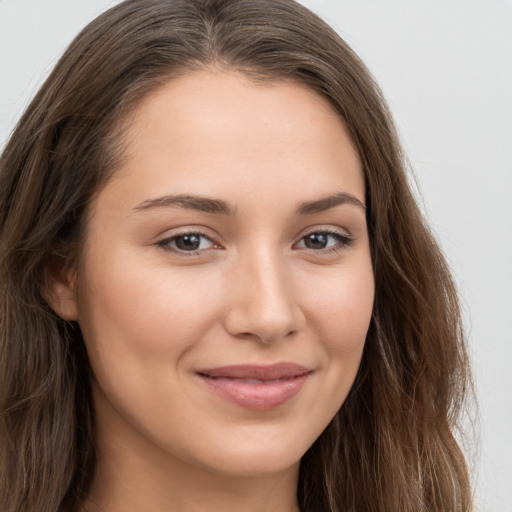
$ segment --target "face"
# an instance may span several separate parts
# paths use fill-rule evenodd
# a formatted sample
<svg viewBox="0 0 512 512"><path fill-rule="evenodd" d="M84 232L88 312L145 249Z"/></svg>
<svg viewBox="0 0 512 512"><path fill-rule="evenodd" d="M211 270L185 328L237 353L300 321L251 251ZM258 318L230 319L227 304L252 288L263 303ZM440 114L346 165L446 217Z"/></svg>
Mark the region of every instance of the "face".
<svg viewBox="0 0 512 512"><path fill-rule="evenodd" d="M99 433L121 445L134 446L181 464L226 474L254 475L283 471L296 465L342 405L358 371L373 304L374 285L364 207L365 191L361 162L343 123L327 101L302 86L286 81L255 84L236 72L198 71L177 78L144 99L128 122L126 157L121 168L93 202L77 289L70 284L73 298L64 315L79 320L95 377L93 387Z"/></svg>

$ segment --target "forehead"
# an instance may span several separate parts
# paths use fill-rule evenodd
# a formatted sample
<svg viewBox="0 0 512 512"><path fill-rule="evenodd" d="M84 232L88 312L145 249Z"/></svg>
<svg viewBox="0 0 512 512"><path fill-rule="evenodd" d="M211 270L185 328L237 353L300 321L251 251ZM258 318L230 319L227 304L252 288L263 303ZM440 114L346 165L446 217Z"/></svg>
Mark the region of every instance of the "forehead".
<svg viewBox="0 0 512 512"><path fill-rule="evenodd" d="M220 192L247 198L247 192L256 195L278 190L283 182L294 183L296 193L297 185L308 188L312 195L325 195L342 187L364 202L364 182L360 158L349 136L343 120L328 100L301 84L286 80L268 80L256 82L235 71L214 70L191 71L174 79L147 95L136 107L125 122L126 150L118 178L138 179L137 194L147 198L158 193L195 193L219 196Z"/></svg>

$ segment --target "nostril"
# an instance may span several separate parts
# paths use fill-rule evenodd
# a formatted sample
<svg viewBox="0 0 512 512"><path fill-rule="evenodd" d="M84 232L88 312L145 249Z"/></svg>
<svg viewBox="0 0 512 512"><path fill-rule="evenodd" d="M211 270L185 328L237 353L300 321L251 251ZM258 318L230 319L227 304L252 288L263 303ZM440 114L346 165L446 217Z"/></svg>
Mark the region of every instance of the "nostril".
<svg viewBox="0 0 512 512"><path fill-rule="evenodd" d="M254 339L264 343L270 343L286 339L288 340L294 337L302 328L305 322L304 315L296 305L280 310L275 309L265 312L259 311L249 308L237 307L233 307L224 320L226 330L232 335L238 338L247 340Z"/></svg>

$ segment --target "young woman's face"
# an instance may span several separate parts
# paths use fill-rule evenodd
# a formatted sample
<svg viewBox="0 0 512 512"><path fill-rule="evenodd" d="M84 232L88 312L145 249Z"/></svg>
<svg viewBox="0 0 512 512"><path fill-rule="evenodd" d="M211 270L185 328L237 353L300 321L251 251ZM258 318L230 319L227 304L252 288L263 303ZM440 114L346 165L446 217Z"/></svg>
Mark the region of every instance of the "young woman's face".
<svg viewBox="0 0 512 512"><path fill-rule="evenodd" d="M256 475L296 469L300 458L325 428L345 400L358 370L372 310L374 285L364 207L365 191L361 162L341 120L326 100L300 85L285 81L255 84L236 72L205 71L188 73L148 96L138 107L128 123L126 157L120 170L93 202L76 295L66 316L79 320L95 377L93 387L100 446L132 451L142 458L149 457L225 474Z"/></svg>

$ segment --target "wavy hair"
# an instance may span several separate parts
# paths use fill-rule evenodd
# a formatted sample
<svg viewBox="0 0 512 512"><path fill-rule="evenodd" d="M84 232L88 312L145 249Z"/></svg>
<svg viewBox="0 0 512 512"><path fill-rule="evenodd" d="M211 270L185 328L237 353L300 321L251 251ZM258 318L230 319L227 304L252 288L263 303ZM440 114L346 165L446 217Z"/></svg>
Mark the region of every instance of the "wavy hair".
<svg viewBox="0 0 512 512"><path fill-rule="evenodd" d="M326 98L344 120L362 160L366 185L367 217L376 290L374 308L361 365L352 390L338 413L301 461L298 496L302 512L411 511L470 511L471 495L466 462L453 434L471 384L457 297L447 264L423 219L408 184L405 161L388 108L372 76L346 43L321 19L293 0L127 0L96 18L72 42L19 121L0 159L0 509L11 512L77 512L89 488L96 466L94 414L90 388L90 369L79 326L60 319L45 302L48 269L57 264L73 265L80 254L86 227L85 214L88 203L115 172L123 156L123 122L143 96L181 73L210 66L237 70L258 81L293 79Z"/></svg>

